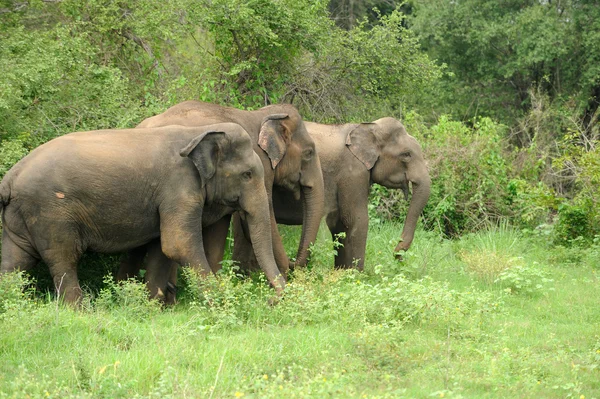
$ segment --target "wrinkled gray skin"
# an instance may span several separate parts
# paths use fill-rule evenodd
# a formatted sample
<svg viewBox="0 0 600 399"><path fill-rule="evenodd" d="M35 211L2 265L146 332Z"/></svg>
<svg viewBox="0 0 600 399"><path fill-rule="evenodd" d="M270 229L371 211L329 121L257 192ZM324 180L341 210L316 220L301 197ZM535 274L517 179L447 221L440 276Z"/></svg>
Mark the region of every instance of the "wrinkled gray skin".
<svg viewBox="0 0 600 399"><path fill-rule="evenodd" d="M271 194L275 187L289 193L291 198L302 204L303 213L301 217L303 228L295 264L306 264L309 245L315 241L323 211L323 181L320 162L315 150L314 142L308 133L298 112L292 105L286 104L268 106L255 111L246 111L198 101L186 101L170 108L162 114L144 120L138 127L154 127L175 124L189 126L200 126L212 123L228 121L238 123L248 132L254 145L255 152L259 155L265 171L265 183L271 220L271 236L276 262L284 276L289 269L290 264L277 229L271 199ZM205 239L205 248L213 272L219 270L224 251L230 219L228 216L218 222L221 227ZM133 254L123 262L117 278L136 275L141 265L143 251ZM248 225L247 216L240 214L245 230ZM243 260L234 251L233 260ZM154 262L148 257L148 269Z"/></svg>
<svg viewBox="0 0 600 399"><path fill-rule="evenodd" d="M256 253L270 283L280 292L286 285L275 263L270 239L262 238L271 230L262 165L247 134L238 124L226 123L194 128L178 126L155 129L130 129L72 133L55 139L37 148L13 167L0 183L0 205L3 223L1 272L30 269L41 259L48 265L58 293L68 303L78 303L82 297L77 275L77 262L85 251L108 253L128 251L154 241L149 250L180 264L188 264L207 276L211 271L203 246L202 226L209 226L235 210L240 210L248 218L253 240L260 248ZM160 274L170 273L170 269L154 269L148 278L166 281ZM156 297L167 288L148 281Z"/></svg>
<svg viewBox="0 0 600 399"><path fill-rule="evenodd" d="M306 126L315 142L322 166L325 188L325 214L327 224L332 234L346 233L346 238L339 241L343 244L335 258L335 266L341 268L356 266L360 271L364 268L365 251L368 227L368 199L371 183L377 183L386 187L403 190L406 200L409 196L409 182L412 187L412 195L400 241L394 251L408 250L413 240L415 230L418 219L429 198L431 182L421 148L417 141L407 133L403 125L394 118L382 118L372 123L333 125L328 125L306 122ZM279 223L296 225L301 223L301 204L296 202L285 192L278 190L273 193L273 198L276 216Z"/></svg>

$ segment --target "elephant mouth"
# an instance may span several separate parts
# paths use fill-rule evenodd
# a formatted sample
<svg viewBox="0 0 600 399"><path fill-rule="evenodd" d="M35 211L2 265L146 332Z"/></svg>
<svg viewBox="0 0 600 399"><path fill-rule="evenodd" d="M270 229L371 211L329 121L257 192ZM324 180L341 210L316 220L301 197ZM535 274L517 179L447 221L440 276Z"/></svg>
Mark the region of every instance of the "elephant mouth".
<svg viewBox="0 0 600 399"><path fill-rule="evenodd" d="M221 201L220 200L221 204L227 207L232 208L235 210L241 210L240 198L238 197L236 198L226 198Z"/></svg>
<svg viewBox="0 0 600 399"><path fill-rule="evenodd" d="M301 186L299 182L283 182L276 185L292 193L296 201L300 201L301 197L302 186Z"/></svg>
<svg viewBox="0 0 600 399"><path fill-rule="evenodd" d="M388 188L400 189L402 191L405 201L408 201L411 194L411 186L416 183L410 181L407 177L405 173L399 178L391 180Z"/></svg>

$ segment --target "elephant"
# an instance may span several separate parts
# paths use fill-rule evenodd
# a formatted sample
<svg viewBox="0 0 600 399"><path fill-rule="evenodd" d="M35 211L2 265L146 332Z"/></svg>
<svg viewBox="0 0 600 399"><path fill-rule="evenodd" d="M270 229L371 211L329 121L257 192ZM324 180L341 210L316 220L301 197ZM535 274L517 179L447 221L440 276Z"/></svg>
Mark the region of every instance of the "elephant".
<svg viewBox="0 0 600 399"><path fill-rule="evenodd" d="M130 251L151 242L150 251L182 265L189 265L206 277L212 272L203 247L203 229L237 210L246 215L257 250L256 255L269 281L280 296L285 287L285 280L276 266L270 237L265 237L271 229L262 162L254 151L252 141L242 127L231 122L198 127L173 126L151 129L104 130L72 133L54 139L38 147L9 170L0 184L0 210L3 218L1 272L30 269L41 259L48 265L59 296L67 303L76 305L80 302L82 293L77 276L77 263L84 251L107 253ZM157 277L148 276L149 284L157 297L161 288L152 283L152 279L165 280L160 274L168 273L169 269L150 269Z"/></svg>
<svg viewBox="0 0 600 399"><path fill-rule="evenodd" d="M317 155L314 142L308 133L296 108L288 104L270 105L254 111L249 111L196 101L186 101L170 108L163 113L146 119L139 124L137 128L148 128L174 124L188 126L200 126L212 123L225 122L233 122L239 124L247 131L262 162L265 173L265 183L271 220L271 236L276 261L280 271L285 275L290 267L290 262L278 232L270 194L277 188L290 193L291 197L303 205L302 223L303 228L295 263L301 265L307 262L309 245L315 241L323 212L324 192L320 161ZM227 234L231 216L228 215L218 222L220 227L216 233L211 234L210 241L205 240L205 248L212 270L216 272L220 269L220 262L223 258ZM123 263L117 277L122 278L136 275L141 265L144 251L133 253Z"/></svg>
<svg viewBox="0 0 600 399"><path fill-rule="evenodd" d="M407 201L410 193L409 182L412 187L412 195L400 241L395 249L395 253L408 250L413 240L417 221L429 198L431 181L421 148L416 139L408 134L402 123L390 116L370 123L332 125L304 122L315 142L321 163L325 187L325 216L327 225L332 235L345 233L345 238L339 239L343 247L338 248L335 258L335 268L355 267L360 270L364 269L365 254L368 226L368 199L371 183L377 183L388 188L401 189ZM282 190L276 190L272 193L277 223L296 225L302 223L302 205L286 192ZM247 240L236 236L233 245L243 247L235 250L250 258L245 261L253 269L252 253Z"/></svg>

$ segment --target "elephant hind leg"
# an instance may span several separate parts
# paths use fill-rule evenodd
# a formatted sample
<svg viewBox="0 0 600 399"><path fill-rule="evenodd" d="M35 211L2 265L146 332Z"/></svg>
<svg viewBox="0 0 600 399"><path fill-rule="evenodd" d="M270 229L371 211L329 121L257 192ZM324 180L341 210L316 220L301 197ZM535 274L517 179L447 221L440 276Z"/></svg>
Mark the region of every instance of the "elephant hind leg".
<svg viewBox="0 0 600 399"><path fill-rule="evenodd" d="M2 234L2 259L0 268L0 272L9 272L17 270L29 270L38 263L39 259L35 257L30 253L26 251L15 243L9 236L7 230L5 229ZM35 252L32 249L31 252Z"/></svg>
<svg viewBox="0 0 600 399"><path fill-rule="evenodd" d="M66 303L77 306L81 303L82 291L78 282L77 266L80 258L84 251L76 234L65 234L60 237L60 241L55 241L46 249L40 252L42 260L48 265L55 287L58 296L63 299Z"/></svg>
<svg viewBox="0 0 600 399"><path fill-rule="evenodd" d="M143 261L146 255L147 251L147 246L145 245L134 249L130 251L125 255L123 257L120 262L120 266L116 277L116 281L125 280L129 278L134 278L138 276L139 272L143 265Z"/></svg>
<svg viewBox="0 0 600 399"><path fill-rule="evenodd" d="M58 297L63 299L67 303L73 305L79 305L82 297L82 291L79 284L77 272L77 263L79 256L74 259L56 259L52 256L46 256L43 257L46 264L47 262L51 274Z"/></svg>

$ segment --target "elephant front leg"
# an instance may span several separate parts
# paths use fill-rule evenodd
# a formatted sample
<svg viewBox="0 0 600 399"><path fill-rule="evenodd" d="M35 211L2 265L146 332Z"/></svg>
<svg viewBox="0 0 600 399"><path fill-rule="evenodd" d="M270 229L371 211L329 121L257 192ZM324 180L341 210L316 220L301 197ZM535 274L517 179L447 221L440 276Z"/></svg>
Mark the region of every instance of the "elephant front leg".
<svg viewBox="0 0 600 399"><path fill-rule="evenodd" d="M361 271L364 269L364 264L367 238L368 228L368 211L366 205L363 210L355 210L350 213L341 213L340 219L331 231L334 239L336 234L345 233L345 237L340 237L339 241L341 245L337 250L337 254L335 257L335 268L355 268Z"/></svg>
<svg viewBox="0 0 600 399"><path fill-rule="evenodd" d="M174 304L176 297L177 271L178 264L163 254L160 242L156 241L148 245L148 254L145 279L151 298L155 298L160 300L167 304Z"/></svg>
<svg viewBox="0 0 600 399"><path fill-rule="evenodd" d="M236 212L233 216L234 251L233 249L232 259L237 262L239 262L241 269L247 271L255 271L260 270L260 267L254 253L250 238L247 224L243 221L239 212Z"/></svg>
<svg viewBox="0 0 600 399"><path fill-rule="evenodd" d="M225 216L212 225L203 228L203 238L204 248L210 267L214 273L218 272L222 267L220 263L223 260L231 218L231 214Z"/></svg>
<svg viewBox="0 0 600 399"><path fill-rule="evenodd" d="M188 265L203 276L211 275L212 271L204 250L202 230L202 206L199 205L190 210L177 210L173 213L161 213L160 236L161 234L160 244L163 253L170 259L181 265Z"/></svg>

